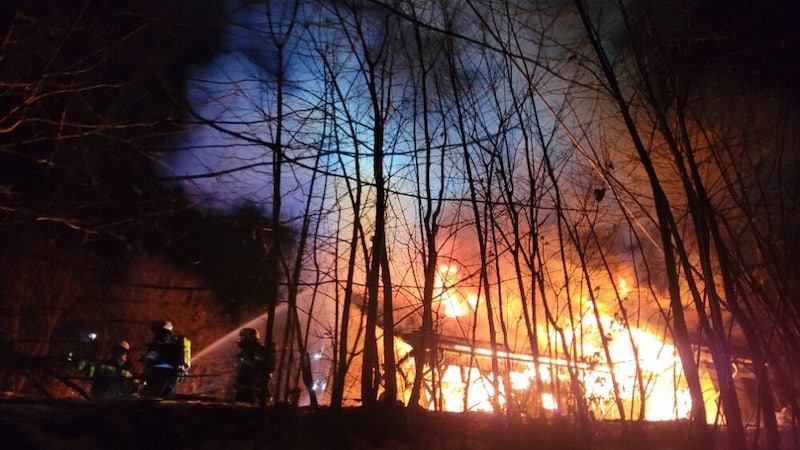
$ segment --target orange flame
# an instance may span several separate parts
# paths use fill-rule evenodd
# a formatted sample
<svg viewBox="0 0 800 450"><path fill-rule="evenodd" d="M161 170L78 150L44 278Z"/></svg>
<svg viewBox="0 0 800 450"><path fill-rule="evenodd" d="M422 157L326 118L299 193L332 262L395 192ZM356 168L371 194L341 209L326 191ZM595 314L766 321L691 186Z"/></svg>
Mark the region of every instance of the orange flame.
<svg viewBox="0 0 800 450"><path fill-rule="evenodd" d="M564 328L568 338L578 344L579 354L570 357L540 356L537 363L530 354L508 352L464 345L454 345L448 350L458 355L474 355L462 361L470 361L470 367L456 365L457 358L438 367L440 408L446 411L491 411L494 394L493 375L486 360L494 356L501 360L512 361L510 365L501 364L507 372L498 379L498 401L502 409L511 398L537 398L540 407L554 413L571 401L565 393L571 389L570 370L577 375L582 383L586 402L597 418L619 419L615 395L619 395L626 412L644 410L645 420L669 420L687 418L691 412L691 400L683 373L683 368L674 346L658 335L639 327L622 325L614 318L603 316L599 319L605 336L600 336L597 318L589 312L571 326ZM439 304L448 318L458 318L474 310L479 296L458 286L458 268L453 265L441 265L436 273L435 288ZM716 391L707 372L701 379L708 398L706 402L710 421L716 416L715 401ZM616 283L616 294L623 299L630 294L631 288L623 277ZM432 379L427 379L428 391L433 392ZM605 348L611 356L610 362L605 359ZM435 405L430 401L427 407L434 410ZM617 385L615 394L614 379Z"/></svg>

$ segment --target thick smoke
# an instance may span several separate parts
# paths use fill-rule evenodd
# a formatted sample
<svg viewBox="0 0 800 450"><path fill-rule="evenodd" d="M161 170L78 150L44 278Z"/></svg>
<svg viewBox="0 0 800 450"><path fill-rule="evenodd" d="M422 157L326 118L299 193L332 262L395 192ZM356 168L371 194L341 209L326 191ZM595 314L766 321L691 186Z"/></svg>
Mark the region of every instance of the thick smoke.
<svg viewBox="0 0 800 450"><path fill-rule="evenodd" d="M277 83L289 79L292 64L287 59L284 72L279 74L278 54L271 30L276 31L276 24L267 22L283 20L276 2L253 4L230 2L227 12L228 24L218 53L207 65L191 67L186 76L186 97L191 107L188 132L177 145L180 150L169 155L165 160L166 176L179 182L187 197L202 209L222 213L230 212L246 203L255 205L269 215L274 196L273 164L277 131L275 124ZM284 216L292 217L299 213L306 183L311 173L296 169L293 174L281 178Z"/></svg>

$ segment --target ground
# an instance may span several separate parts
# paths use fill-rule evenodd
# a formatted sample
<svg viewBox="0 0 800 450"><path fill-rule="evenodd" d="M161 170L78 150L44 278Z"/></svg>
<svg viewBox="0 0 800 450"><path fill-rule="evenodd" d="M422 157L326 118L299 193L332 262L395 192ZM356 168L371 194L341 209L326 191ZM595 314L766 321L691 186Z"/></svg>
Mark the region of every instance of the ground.
<svg viewBox="0 0 800 450"><path fill-rule="evenodd" d="M77 399L58 400L4 395L0 401L0 447L17 450L55 450L216 449L342 449L433 450L594 449L688 450L705 447L694 444L688 436L689 424L684 422L633 424L623 434L619 423L595 423L585 435L580 433L570 420L513 422L488 414L437 413L396 408L346 408L336 411L329 408L311 409L277 405L262 409L247 405L184 399L162 401L135 399L98 403ZM715 448L727 448L719 439Z"/></svg>

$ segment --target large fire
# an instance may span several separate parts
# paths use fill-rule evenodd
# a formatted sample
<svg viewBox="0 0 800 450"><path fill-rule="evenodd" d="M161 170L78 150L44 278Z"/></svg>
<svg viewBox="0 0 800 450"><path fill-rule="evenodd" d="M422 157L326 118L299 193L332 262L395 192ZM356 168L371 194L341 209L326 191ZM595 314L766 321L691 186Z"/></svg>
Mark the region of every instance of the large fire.
<svg viewBox="0 0 800 450"><path fill-rule="evenodd" d="M570 373L579 380L584 400L591 413L598 419L617 419L621 417L616 397L620 398L625 417L649 420L669 420L687 418L691 411L691 400L683 373L683 368L675 348L665 335L634 326L621 324L619 318L600 316L599 323L595 315L587 312L574 322L576 326L564 328L568 344L566 350L552 343L560 341L551 331L548 351L536 360L530 351L514 352L499 350L494 353L502 368L497 381L499 406L507 408L511 402L524 414L541 408L553 414L569 414L575 406ZM439 340L439 367L427 372L427 392L437 392L429 396L427 408L449 411L491 411L495 393L490 361L494 352L485 343L472 345L468 340ZM478 307L480 296L459 285L458 269L451 265L440 266L435 285L439 309L445 320L457 321L471 315ZM717 393L708 370L701 373L709 421L717 417ZM615 285L621 298L626 297L631 289L623 277ZM413 360L406 360L405 377L413 376ZM403 344L400 354L411 348ZM606 347L611 360L606 359ZM604 340L600 335L600 329L605 335Z"/></svg>
<svg viewBox="0 0 800 450"><path fill-rule="evenodd" d="M458 268L453 265L442 265L437 272L434 288L439 302L444 311L444 316L451 318L455 318L463 316L476 307L478 296L474 294L470 294L464 295L461 289L457 288L459 280L458 277Z"/></svg>

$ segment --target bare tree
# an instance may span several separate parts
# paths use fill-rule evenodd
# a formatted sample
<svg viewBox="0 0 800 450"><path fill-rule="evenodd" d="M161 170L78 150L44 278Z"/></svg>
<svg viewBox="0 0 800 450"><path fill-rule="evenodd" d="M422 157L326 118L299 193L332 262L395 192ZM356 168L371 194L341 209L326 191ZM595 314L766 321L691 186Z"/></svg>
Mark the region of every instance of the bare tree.
<svg viewBox="0 0 800 450"><path fill-rule="evenodd" d="M417 17L420 12L412 4L410 14L415 20L412 24L414 43L408 46L409 65L413 67L417 64L416 70L412 69L412 82L416 81L410 101L415 116L419 118L415 123L415 136L417 132L417 122L421 122L419 132L421 141L421 150L414 153L417 160L415 167L416 182L419 187L418 216L422 242L420 250L423 259L422 316L421 327L414 355L415 375L408 402L408 406L419 406L422 388L427 369L431 376L431 383L435 384L436 351L433 309L435 284L439 265L439 241L440 219L442 215L446 167L445 149L448 145L447 134L436 122L445 110L442 96L437 94L442 88L437 78L437 67L442 54L442 42L422 29ZM437 404L435 390L432 390L433 396L430 403ZM438 134L443 139L435 139Z"/></svg>

